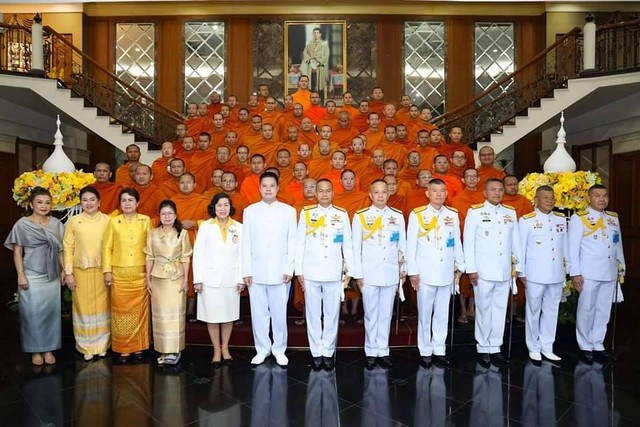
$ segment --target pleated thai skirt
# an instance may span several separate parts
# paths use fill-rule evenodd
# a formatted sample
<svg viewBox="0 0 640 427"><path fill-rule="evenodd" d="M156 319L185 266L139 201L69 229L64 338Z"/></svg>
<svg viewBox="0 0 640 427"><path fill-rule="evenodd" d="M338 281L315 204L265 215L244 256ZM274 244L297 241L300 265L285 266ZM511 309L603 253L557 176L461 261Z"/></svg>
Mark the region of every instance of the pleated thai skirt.
<svg viewBox="0 0 640 427"><path fill-rule="evenodd" d="M26 290L19 289L19 309L21 345L23 351L29 353L37 353L53 351L61 348L61 287L59 278L52 281L48 280L46 274L39 274L29 270L24 270L30 287Z"/></svg>
<svg viewBox="0 0 640 427"><path fill-rule="evenodd" d="M74 274L76 281L76 288L73 294L73 303L72 307L73 327L77 350L82 354L96 355L107 351L111 343L111 318L109 288L105 286L102 272L100 268L90 268L85 270L75 269Z"/></svg>
<svg viewBox="0 0 640 427"><path fill-rule="evenodd" d="M149 348L150 339L149 304L149 297L145 283L145 266L127 267L113 267L112 273L113 281L111 289L111 338L113 351L119 353L131 353L145 350Z"/></svg>
<svg viewBox="0 0 640 427"><path fill-rule="evenodd" d="M155 350L161 353L177 353L182 351L185 347L185 328L186 300L187 296L185 292L180 292L182 278L175 280L152 277L152 281L153 291L151 296L152 318L154 346Z"/></svg>

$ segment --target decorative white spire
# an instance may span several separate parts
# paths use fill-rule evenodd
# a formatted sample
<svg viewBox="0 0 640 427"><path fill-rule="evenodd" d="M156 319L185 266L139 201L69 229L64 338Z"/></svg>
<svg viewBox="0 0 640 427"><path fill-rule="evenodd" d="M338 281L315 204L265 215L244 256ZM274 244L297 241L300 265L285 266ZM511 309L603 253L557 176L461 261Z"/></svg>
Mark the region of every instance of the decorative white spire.
<svg viewBox="0 0 640 427"><path fill-rule="evenodd" d="M560 121L560 128L557 134L556 148L549 158L545 162L543 168L545 172L574 172L576 169L576 163L567 151L565 146L566 142L566 133L564 129L564 113L562 111Z"/></svg>
<svg viewBox="0 0 640 427"><path fill-rule="evenodd" d="M54 151L44 163L42 169L46 172L56 173L65 172L71 172L75 171L75 166L63 150L64 143L63 142L63 135L60 130L61 122L58 114L56 122L57 128L54 137Z"/></svg>

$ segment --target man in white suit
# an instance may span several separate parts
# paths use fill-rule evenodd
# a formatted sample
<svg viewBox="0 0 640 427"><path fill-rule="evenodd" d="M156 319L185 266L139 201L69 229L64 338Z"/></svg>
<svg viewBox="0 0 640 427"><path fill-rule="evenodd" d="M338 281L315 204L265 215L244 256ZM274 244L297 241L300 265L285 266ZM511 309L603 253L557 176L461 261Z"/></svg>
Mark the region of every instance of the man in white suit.
<svg viewBox="0 0 640 427"><path fill-rule="evenodd" d="M343 280L348 280L353 268L353 259L351 229L348 213L345 209L332 205L333 189L331 181L327 179L320 179L316 186L316 198L319 203L304 207L300 215L298 228L295 272L305 294L305 309L308 339L313 361L313 369L319 369L324 365L328 370L334 367L334 355L337 339L341 295L343 291ZM343 265L347 276L343 279Z"/></svg>
<svg viewBox="0 0 640 427"><path fill-rule="evenodd" d="M247 207L243 215L243 227L244 235L241 244L241 268L243 280L249 291L253 334L257 354L251 361L251 365L260 365L271 353L275 357L277 364L283 367L288 366L288 359L285 355L287 343L287 306L290 284L294 269L294 258L296 238L296 213L294 208L276 200L278 189L278 176L271 172L265 172L260 177L260 192L262 200ZM269 337L269 327L271 323L273 343Z"/></svg>

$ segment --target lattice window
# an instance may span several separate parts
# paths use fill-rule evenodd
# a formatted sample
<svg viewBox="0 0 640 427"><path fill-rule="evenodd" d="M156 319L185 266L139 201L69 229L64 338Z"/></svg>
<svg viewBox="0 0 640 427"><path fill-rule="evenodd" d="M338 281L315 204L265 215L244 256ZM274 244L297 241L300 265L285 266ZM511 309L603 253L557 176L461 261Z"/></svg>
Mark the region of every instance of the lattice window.
<svg viewBox="0 0 640 427"><path fill-rule="evenodd" d="M152 23L116 23L115 70L115 74L122 80L150 97L154 97L155 93L155 71L154 67L155 57L155 25Z"/></svg>
<svg viewBox="0 0 640 427"><path fill-rule="evenodd" d="M250 92L254 92L259 85L265 84L269 87L270 95L281 101L284 96L284 60L283 56L284 48L284 24L282 21L268 20L259 20L254 24L253 47L253 87Z"/></svg>
<svg viewBox="0 0 640 427"><path fill-rule="evenodd" d="M347 67L348 89L352 93L355 100L367 99L370 95L373 89L377 85L376 78L376 47L375 43L376 37L376 24L369 22L347 21Z"/></svg>
<svg viewBox="0 0 640 427"><path fill-rule="evenodd" d="M446 46L445 27L444 22L412 21L407 21L404 28L405 34L404 40L405 90L415 104L429 106L434 112L434 116L444 114L445 110L446 88L446 77L445 62Z"/></svg>
<svg viewBox="0 0 640 427"><path fill-rule="evenodd" d="M209 100L211 94L215 91L223 96L225 80L225 22L185 22L184 27L184 98L186 103L193 102L198 103Z"/></svg>
<svg viewBox="0 0 640 427"><path fill-rule="evenodd" d="M515 68L515 23L475 22L475 93L479 94L508 73L514 72ZM498 96L500 92L494 91L492 98ZM508 85L503 88L503 91L508 89Z"/></svg>

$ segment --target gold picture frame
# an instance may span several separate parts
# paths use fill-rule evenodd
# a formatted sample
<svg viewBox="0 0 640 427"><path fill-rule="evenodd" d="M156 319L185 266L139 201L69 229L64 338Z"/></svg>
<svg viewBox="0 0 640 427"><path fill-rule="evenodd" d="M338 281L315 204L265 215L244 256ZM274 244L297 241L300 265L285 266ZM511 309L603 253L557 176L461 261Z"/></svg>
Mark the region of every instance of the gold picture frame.
<svg viewBox="0 0 640 427"><path fill-rule="evenodd" d="M307 75L310 81L309 90L319 91L323 106L327 100L334 100L338 105L342 105L342 94L347 91L347 52L346 33L347 25L345 20L319 20L315 21L284 21L284 62L285 66L284 81L285 95L294 93L297 89L297 84L300 76Z"/></svg>

